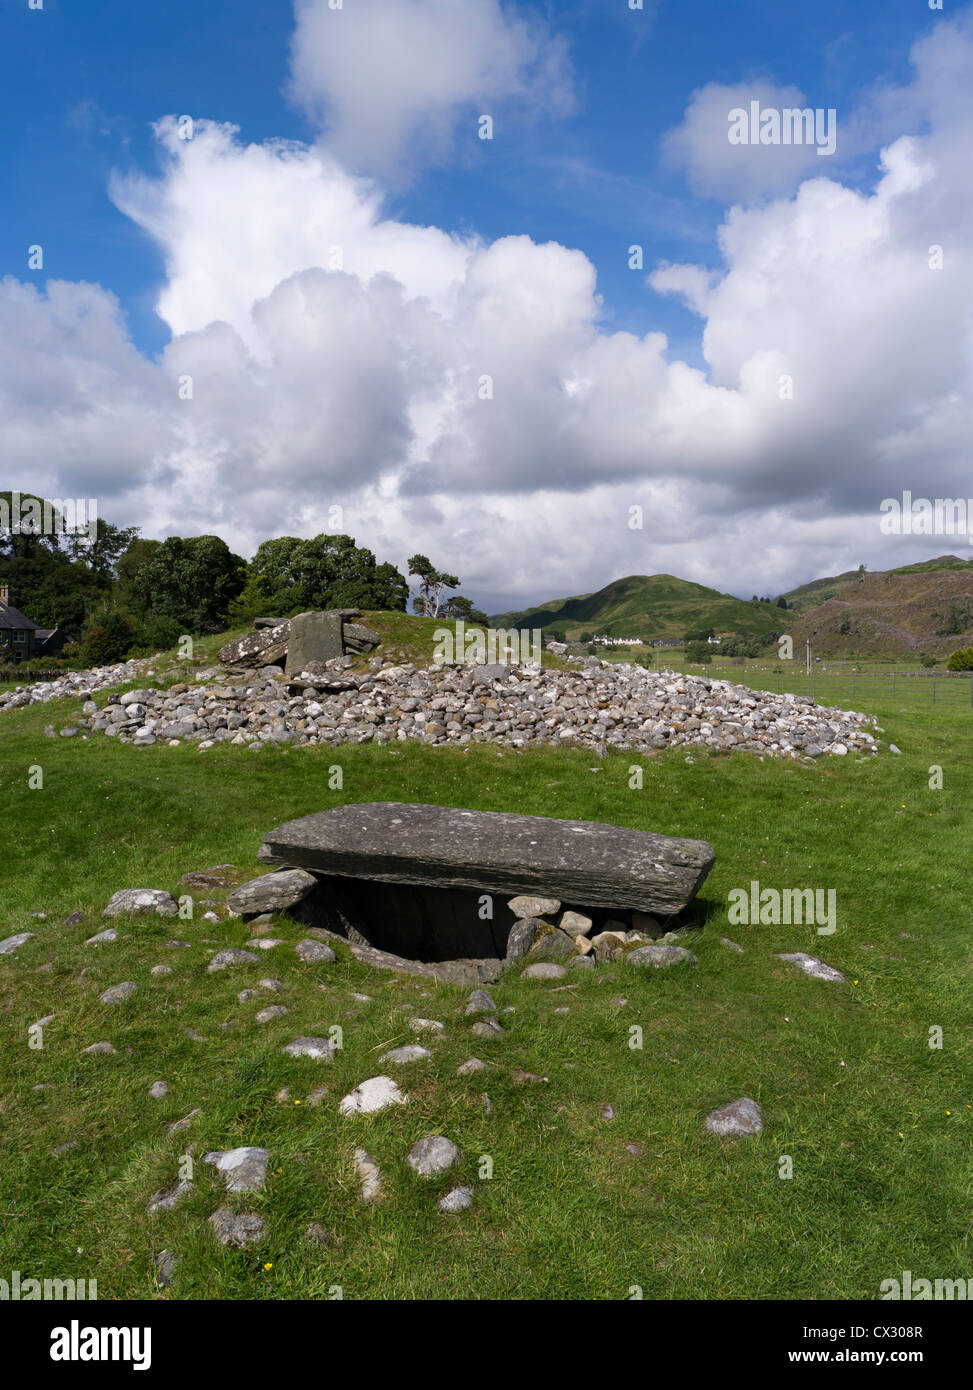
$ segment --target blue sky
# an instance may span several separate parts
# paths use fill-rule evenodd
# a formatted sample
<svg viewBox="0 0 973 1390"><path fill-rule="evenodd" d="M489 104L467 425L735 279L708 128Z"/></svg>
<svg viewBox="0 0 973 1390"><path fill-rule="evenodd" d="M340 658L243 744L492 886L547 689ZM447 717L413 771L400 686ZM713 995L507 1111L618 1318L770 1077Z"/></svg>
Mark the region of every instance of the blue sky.
<svg viewBox="0 0 973 1390"><path fill-rule="evenodd" d="M818 0L812 5L781 5L778 0L663 0L632 13L624 0L582 0L546 7L570 41L582 92L576 115L553 127L540 121L503 161L472 144L469 165L435 170L388 205L407 220L476 231L489 240L515 232L580 247L594 263L610 323L637 333L662 327L681 356L699 363L698 321L679 306L633 283L626 249L642 243L649 267L660 259L711 259L721 206L690 195L679 172L660 165L658 141L679 120L695 86L757 75L800 86L814 106L840 106L878 77L905 78L908 47L928 19L914 0ZM292 21L287 4L265 0L211 0L194 6L133 4L131 0L44 0L43 12L29 11L26 0L0 0L4 39L0 62L0 105L8 138L0 148L0 185L5 191L0 251L1 273L23 275L28 244L44 243L49 274L103 284L120 296L139 349L154 354L170 337L152 308L162 272L158 251L110 202L107 187L110 170L156 167L151 124L164 114L187 114L235 123L245 140L312 139L315 131L284 95Z"/></svg>
<svg viewBox="0 0 973 1390"><path fill-rule="evenodd" d="M601 346L618 334L666 333L665 360L701 370L713 386L728 369L704 355L702 331L710 311L683 291L653 287L646 277L661 263L730 270L719 236L735 202L760 217L773 202L792 205L807 169L788 184L714 190L666 151L665 135L681 125L695 90L710 84L798 87L811 107L837 108L841 133L837 157L809 170L870 197L880 181L879 149L898 137L928 137L928 97L884 101L875 95L916 84L910 49L969 11L955 4L940 14L915 0L820 0L810 6L776 0L658 0L633 13L624 0L582 0L547 6L454 0L456 10L494 9L491 25L525 19L563 64L553 116L539 103L498 101L496 139L480 142L475 133L476 93L450 111L451 146L446 156L414 160L402 176L339 140L335 147L347 173L374 176L384 220L440 229L486 247L512 235L581 252L596 272ZM4 215L0 225L0 273L42 291L47 280L90 283L116 296L134 349L153 367L175 359L173 340L197 347L205 324L155 312L160 292L178 280L165 260L189 255L176 225L153 238L112 200L110 180L145 175L161 189L172 173L151 126L166 114L234 124L240 148L281 139L329 153L329 123L316 118L310 100L288 95L295 21L290 4L260 0L171 5L115 0L43 0L43 10L29 10L27 0L0 0L0 99L7 138L0 146ZM729 510L744 540L748 518L775 508L836 513L829 554L780 556L766 566L746 562L735 587L764 591L841 561L861 495L840 497L841 475L815 486L766 489L731 457L702 470L710 516ZM356 509L369 544L402 549L423 525L453 537L458 529L434 499L463 428L429 446L403 446L398 497L429 496L425 522L414 500L399 502L407 522L380 515L376 475L370 506ZM152 458L119 455L117 488L95 469L109 511L150 531L179 531L179 519L131 486L133 470L147 483L172 476L188 447L211 451L193 466L212 483L212 440L227 431L210 423L207 443L155 444ZM549 598L577 567L565 553L543 573L496 580L497 549L485 546L473 566L496 601ZM268 482L252 440L241 446L253 470L254 508L248 516L223 496L200 521L245 548L255 540ZM579 452L557 477L538 472L537 494L568 488L573 498L638 474L628 458L607 478ZM670 487L673 524L684 525L686 476L669 460L650 469L648 506ZM739 564L715 564L687 549L680 572L729 589ZM523 479L512 483L499 460L493 473L480 455L484 493L529 498ZM594 538L578 579L606 582L616 570ZM337 488L349 501L358 463L349 459L321 489L321 507ZM643 545L626 568L676 568L676 557ZM60 475L43 481L82 489L85 468L69 451ZM338 90L331 70L313 96L326 113ZM43 273L27 270L27 247L44 245ZM644 274L627 268L628 246L644 246ZM788 436L773 464L778 481L795 446ZM382 92L382 74L365 70L359 90ZM765 327L754 352L777 352L774 331ZM345 0L346 13L369 14L369 0ZM871 447L851 429L845 440L850 451ZM688 437L680 447L690 463L700 445ZM814 475L813 463L799 459L794 477ZM243 223L254 214L244 201L237 212ZM317 525L310 505L301 525ZM534 449L546 447L542 425Z"/></svg>

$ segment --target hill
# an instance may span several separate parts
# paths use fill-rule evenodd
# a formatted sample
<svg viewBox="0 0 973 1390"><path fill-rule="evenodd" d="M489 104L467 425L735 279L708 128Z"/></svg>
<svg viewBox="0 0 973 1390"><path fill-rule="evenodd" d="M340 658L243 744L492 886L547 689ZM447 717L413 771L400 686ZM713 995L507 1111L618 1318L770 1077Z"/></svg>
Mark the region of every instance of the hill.
<svg viewBox="0 0 973 1390"><path fill-rule="evenodd" d="M756 637L781 631L786 622L783 610L771 603L753 603L665 573L652 576L630 576L613 581L595 593L548 602L520 612L510 612L490 618L496 627L555 628L575 640L585 632L619 637L632 636L648 640L677 640L689 629L712 627L716 632L735 632Z"/></svg>
<svg viewBox="0 0 973 1390"><path fill-rule="evenodd" d="M858 577L857 573L819 581L784 597L798 602L798 617L791 619L787 630L795 638L795 647L801 647L808 637L816 654L823 656L854 656L915 657L922 652L942 658L973 641L973 563L943 557L923 564ZM819 602L801 612L798 597L817 587Z"/></svg>
<svg viewBox="0 0 973 1390"><path fill-rule="evenodd" d="M789 607L804 612L835 597L839 597L859 587L860 574L856 568L836 576L828 576L813 580L782 595ZM949 571L973 573L973 560L965 561L954 555L946 555L922 562L877 573L887 576L904 576Z"/></svg>

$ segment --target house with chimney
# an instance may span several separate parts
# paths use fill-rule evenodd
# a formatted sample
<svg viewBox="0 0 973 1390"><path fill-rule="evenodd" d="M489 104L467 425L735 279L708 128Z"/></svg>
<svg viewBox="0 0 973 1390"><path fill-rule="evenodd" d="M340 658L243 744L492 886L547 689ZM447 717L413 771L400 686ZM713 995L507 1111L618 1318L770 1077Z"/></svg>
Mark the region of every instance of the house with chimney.
<svg viewBox="0 0 973 1390"><path fill-rule="evenodd" d="M0 662L11 662L16 663L33 658L57 655L63 643L59 629L41 629L10 603L9 584L0 582Z"/></svg>

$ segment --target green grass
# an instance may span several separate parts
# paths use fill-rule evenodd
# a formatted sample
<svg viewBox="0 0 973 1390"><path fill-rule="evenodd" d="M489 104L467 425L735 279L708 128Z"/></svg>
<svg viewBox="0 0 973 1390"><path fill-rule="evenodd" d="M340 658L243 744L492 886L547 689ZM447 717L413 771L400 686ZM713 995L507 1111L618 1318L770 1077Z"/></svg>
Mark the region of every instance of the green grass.
<svg viewBox="0 0 973 1390"><path fill-rule="evenodd" d="M634 1284L649 1298L874 1298L888 1276L969 1277L971 1188L969 810L973 790L968 711L894 703L875 709L902 758L824 760L813 767L682 750L647 759L614 753L601 763L583 750L347 746L341 749L129 748L107 739L45 740L43 725L67 723L77 701L0 715L0 779L5 833L0 937L30 929L36 937L1 962L0 1276L97 1278L100 1298L326 1298L337 1284L348 1298L625 1298ZM287 939L253 967L207 975L209 952L249 937L240 921L193 922L127 921L117 944L87 948L109 895L121 887L178 888L182 873L228 862L249 877L264 832L283 821L339 803L392 798L597 820L710 840L718 861L700 896L699 969L644 973L620 964L568 976L561 991L508 974L493 990L507 1035L495 1043L471 1037L464 991L367 969L342 950L335 966L303 967L290 947L302 930L282 918L273 934ZM839 932L820 938L809 928L727 926L727 893L757 878L763 886L836 888ZM446 1023L432 1060L394 1071L412 1101L392 1114L343 1120L337 1101L378 1066L379 1052L409 1040L412 1013ZM271 1177L264 1194L230 1197L201 1154L250 1142L272 1150ZM763 1105L766 1129L758 1138L721 1142L701 1129L708 1110L744 1094ZM219 1250L205 1220L220 1205L264 1215L268 1240L246 1251ZM404 1162L411 1144L430 1132L451 1136L464 1158L450 1178L421 1183ZM191 1144L196 1194L171 1214L146 1215L148 1197L170 1181ZM284 1057L283 1042L340 1025L345 1044L332 1065ZM372 1208L359 1204L351 1153L360 1144L380 1160L386 1193ZM773 953L806 949L846 972L847 986L809 980ZM174 1287L164 1295L153 1286L152 1255L165 1247L181 1257ZM475 1187L473 1210L445 1218L435 1201L457 1181ZM280 978L284 990L241 1005L236 993L265 974ZM140 991L114 1009L97 1001L104 988L130 978ZM319 1108L277 1102L281 1086L299 1101L322 1082L332 1089ZM497 1064L489 1073L457 1078L456 1066L472 1054ZM265 1003L284 1002L290 1014L264 1028L252 1016ZM29 1024L51 1012L42 1051L28 1047ZM334 1233L327 1250L304 1239L310 1220ZM186 1134L167 1136L168 1123L202 1108ZM546 1084L514 1086L514 1066L549 1078ZM97 1040L113 1042L117 1056L80 1055ZM644 763L644 788L629 788L629 767ZM930 765L944 768L944 789L929 790ZM146 1095L157 1078L171 1086L164 1102ZM41 766L44 789L28 789L29 768ZM343 768L343 790L328 790L332 765ZM943 1028L943 1049L928 1048L930 1027ZM746 948L742 956L719 944L725 932ZM792 1157L794 1178L778 1177L781 1156ZM643 1049L629 1047L632 1027L643 1029ZM77 927L62 922L76 908L87 914Z"/></svg>

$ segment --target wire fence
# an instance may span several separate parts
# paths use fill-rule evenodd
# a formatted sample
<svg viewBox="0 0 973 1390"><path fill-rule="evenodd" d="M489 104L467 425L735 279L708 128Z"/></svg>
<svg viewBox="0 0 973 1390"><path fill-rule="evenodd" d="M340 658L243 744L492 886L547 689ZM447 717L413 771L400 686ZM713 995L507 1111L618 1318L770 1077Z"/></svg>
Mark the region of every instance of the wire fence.
<svg viewBox="0 0 973 1390"><path fill-rule="evenodd" d="M729 680L759 690L809 696L819 704L856 708L877 700L900 701L905 705L940 706L973 709L973 674L938 672L893 672L816 671L772 672L738 666L716 670L711 667L692 667L684 663L687 673Z"/></svg>

